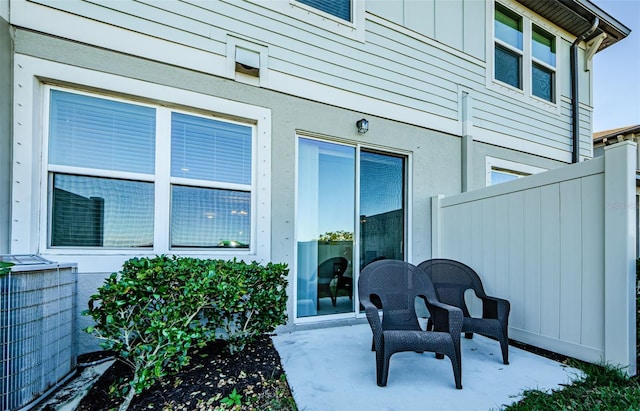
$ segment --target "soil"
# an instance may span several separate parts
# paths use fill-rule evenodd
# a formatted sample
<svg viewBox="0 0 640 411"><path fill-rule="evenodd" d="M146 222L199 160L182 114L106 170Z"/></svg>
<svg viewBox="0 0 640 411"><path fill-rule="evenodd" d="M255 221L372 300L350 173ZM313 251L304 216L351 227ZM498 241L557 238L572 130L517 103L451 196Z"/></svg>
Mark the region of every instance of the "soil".
<svg viewBox="0 0 640 411"><path fill-rule="evenodd" d="M228 410L296 410L278 355L269 336L265 335L247 345L243 351L234 355L228 354L222 342L214 342L192 353L190 364L180 373L166 377L162 381L141 394L136 396L128 410L213 410L217 408ZM118 398L109 395L109 388L124 377L129 377L133 374L126 364L116 361L96 382L78 406L77 411L102 411L117 409L122 401ZM79 362L90 362L105 353L95 353L79 358ZM240 397L240 405L227 404L222 401L235 398L233 392L234 388Z"/></svg>

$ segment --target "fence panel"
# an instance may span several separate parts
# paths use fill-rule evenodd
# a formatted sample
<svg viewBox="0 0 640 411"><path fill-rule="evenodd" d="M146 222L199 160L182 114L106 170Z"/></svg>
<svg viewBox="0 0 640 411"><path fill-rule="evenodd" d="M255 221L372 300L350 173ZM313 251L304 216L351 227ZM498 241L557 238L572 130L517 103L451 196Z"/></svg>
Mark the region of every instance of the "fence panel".
<svg viewBox="0 0 640 411"><path fill-rule="evenodd" d="M448 197L437 196L432 201L433 217L432 257L452 258L468 264L481 274L487 292L510 300L512 308L510 318L510 338L583 360L597 363L604 362L626 367L629 374L635 374L635 226L635 143L613 145L604 152L606 156L479 190ZM479 307L475 304L472 312L478 312Z"/></svg>

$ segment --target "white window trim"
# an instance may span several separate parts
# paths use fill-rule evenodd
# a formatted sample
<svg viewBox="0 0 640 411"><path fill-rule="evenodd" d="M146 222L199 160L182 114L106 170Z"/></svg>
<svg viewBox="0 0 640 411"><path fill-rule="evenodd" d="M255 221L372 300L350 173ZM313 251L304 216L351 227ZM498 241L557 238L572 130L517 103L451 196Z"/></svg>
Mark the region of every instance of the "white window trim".
<svg viewBox="0 0 640 411"><path fill-rule="evenodd" d="M569 36L558 28L512 0L501 0L493 2L487 2L487 18L486 22L487 28L487 63L486 82L487 88L529 104L533 103L538 107L556 114L560 114L561 106L561 93L563 76L561 74L563 69L561 53L562 38ZM523 20L523 50L518 52L522 57L522 89L514 87L495 79L495 46L496 42L495 33L495 4L499 4L519 15ZM532 69L534 58L532 54L532 27L533 23L555 37L556 51L556 67L551 67L535 59L535 61L543 66L554 70L554 101L551 102L533 95L532 90ZM517 49L498 40L498 44L511 50Z"/></svg>
<svg viewBox="0 0 640 411"><path fill-rule="evenodd" d="M514 174L527 175L531 175L546 171L548 169L529 165L513 161L487 156L485 157L486 171L486 176L485 183L487 187L492 185L491 182L491 174L493 170L499 169L513 172Z"/></svg>
<svg viewBox="0 0 640 411"><path fill-rule="evenodd" d="M364 43L365 39L365 33L364 29L365 19L365 0L351 0L351 8L352 22L347 21L295 0L266 1L262 0L248 0L262 7L265 7L283 14L308 23L332 33L346 37Z"/></svg>
<svg viewBox="0 0 640 411"><path fill-rule="evenodd" d="M14 118L12 202L11 253L37 253L51 256L53 260L60 261L63 256L78 263L82 271L108 272L119 269L124 258L146 254L153 255L160 253L228 258L235 257L266 262L270 259L271 195L270 177L271 163L271 109L227 100L217 97L67 65L16 53L14 61L14 99L13 108ZM145 101L160 101L180 107L192 107L197 111L215 112L230 118L242 119L255 125L255 157L253 164L252 219L252 238L254 242L249 250L170 250L166 247L155 244L153 250L127 249L47 249L47 224L48 218L46 129L43 123L45 103L49 97L42 79L47 79L47 83L62 84L76 92L85 89L97 89L109 85L108 95L136 96ZM157 220L169 216L156 216Z"/></svg>

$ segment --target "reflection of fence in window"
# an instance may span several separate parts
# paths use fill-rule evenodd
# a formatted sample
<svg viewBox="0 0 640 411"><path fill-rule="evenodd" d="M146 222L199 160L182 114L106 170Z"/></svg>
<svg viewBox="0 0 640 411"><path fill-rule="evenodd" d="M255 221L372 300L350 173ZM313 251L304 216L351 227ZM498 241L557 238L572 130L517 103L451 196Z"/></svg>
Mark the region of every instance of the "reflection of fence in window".
<svg viewBox="0 0 640 411"><path fill-rule="evenodd" d="M361 250L363 250L361 257L361 266L363 267L374 260L383 257L389 259L395 259L404 260L402 239L404 238L403 209L396 210L371 216L361 217Z"/></svg>
<svg viewBox="0 0 640 411"><path fill-rule="evenodd" d="M153 201L154 191L151 183L101 178L55 174L54 179L54 188L52 202L52 221L51 246L102 247L149 247L153 245Z"/></svg>
<svg viewBox="0 0 640 411"><path fill-rule="evenodd" d="M248 247L250 242L251 206L251 193L247 192L182 186L172 186L171 237L171 247Z"/></svg>

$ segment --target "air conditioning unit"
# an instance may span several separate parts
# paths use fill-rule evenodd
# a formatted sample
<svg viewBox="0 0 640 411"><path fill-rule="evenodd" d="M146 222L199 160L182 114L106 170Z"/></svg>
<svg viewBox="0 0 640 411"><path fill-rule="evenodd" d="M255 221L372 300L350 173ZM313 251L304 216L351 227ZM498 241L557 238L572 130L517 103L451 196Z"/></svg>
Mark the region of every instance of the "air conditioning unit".
<svg viewBox="0 0 640 411"><path fill-rule="evenodd" d="M73 375L76 369L77 357L77 265L70 263L55 263L36 255L0 255L0 260L14 263L9 273L0 279L0 411L26 410L34 406Z"/></svg>

